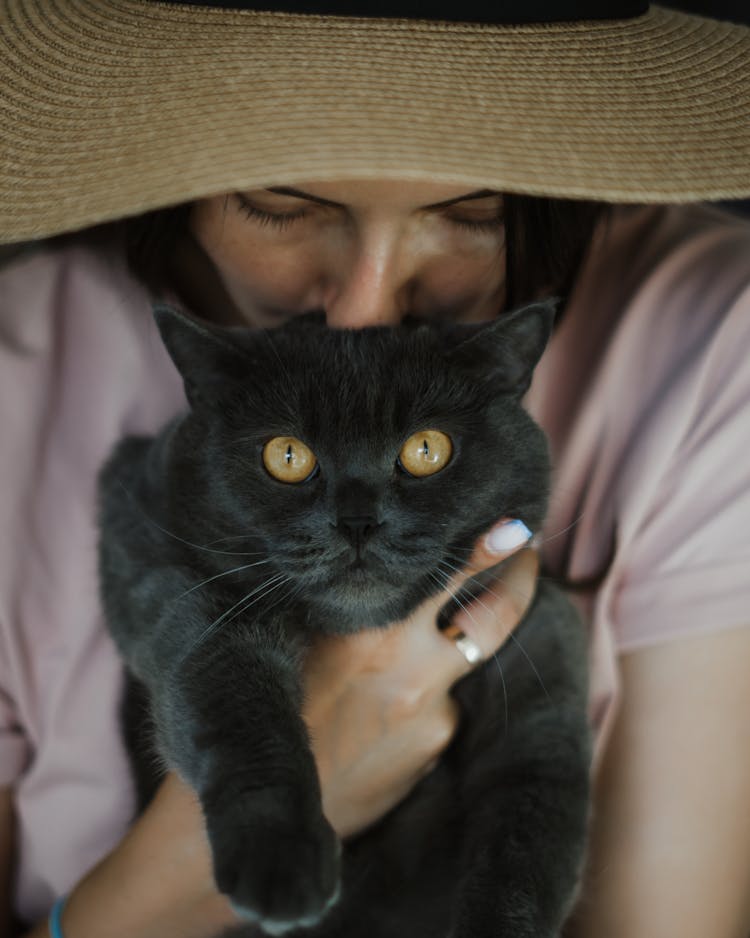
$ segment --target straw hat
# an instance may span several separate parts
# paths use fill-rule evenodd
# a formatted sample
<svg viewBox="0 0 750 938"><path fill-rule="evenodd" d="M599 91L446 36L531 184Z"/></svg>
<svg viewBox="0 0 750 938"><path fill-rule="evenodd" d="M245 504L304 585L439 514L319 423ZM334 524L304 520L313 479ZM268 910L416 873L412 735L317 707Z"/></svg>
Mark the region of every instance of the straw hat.
<svg viewBox="0 0 750 938"><path fill-rule="evenodd" d="M220 192L274 184L364 177L431 179L523 193L622 201L674 201L750 195L750 29L668 11L639 0L368 0L358 2L274 0L254 4L228 0L202 3L143 0L0 0L0 242L40 237Z"/></svg>

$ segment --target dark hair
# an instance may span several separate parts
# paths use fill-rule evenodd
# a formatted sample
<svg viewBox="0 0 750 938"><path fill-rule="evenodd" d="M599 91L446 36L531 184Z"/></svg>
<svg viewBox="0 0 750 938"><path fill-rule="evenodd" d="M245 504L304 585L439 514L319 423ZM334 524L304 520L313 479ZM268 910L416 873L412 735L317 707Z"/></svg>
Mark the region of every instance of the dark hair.
<svg viewBox="0 0 750 938"><path fill-rule="evenodd" d="M565 299L569 295L592 238L596 224L611 208L607 203L578 200L567 200L508 194L504 197L506 229L506 308L511 309L538 297L555 295Z"/></svg>
<svg viewBox="0 0 750 938"><path fill-rule="evenodd" d="M607 204L580 200L567 200L507 194L504 198L506 229L506 261L507 267L506 308L510 309L540 296L556 295L565 298L569 293L588 247L597 221L608 208ZM156 296L173 287L170 261L177 245L187 232L192 203L183 203L81 232L80 236L97 243L112 239L123 248L131 272Z"/></svg>

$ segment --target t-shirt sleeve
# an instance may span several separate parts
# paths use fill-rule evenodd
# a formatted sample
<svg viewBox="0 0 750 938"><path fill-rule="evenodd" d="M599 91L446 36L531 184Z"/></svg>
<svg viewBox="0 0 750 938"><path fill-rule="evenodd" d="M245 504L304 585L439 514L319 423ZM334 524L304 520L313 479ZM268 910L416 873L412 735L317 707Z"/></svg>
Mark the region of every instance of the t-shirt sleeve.
<svg viewBox="0 0 750 938"><path fill-rule="evenodd" d="M29 481L33 476L30 455L34 449L34 431L42 401L35 352L42 338L37 310L39 305L32 302L38 292L47 300L52 286L32 254L0 269L0 441L0 608L0 785L6 786L14 783L28 765L30 758L29 736L26 727L23 693L19 698L19 688L28 688L31 682L23 678L19 668L23 655L19 645L17 622L21 602L13 587L19 566L23 564L23 548L19 541L19 533L30 529L25 508L31 501ZM23 283L33 283L35 290L23 289L15 270L28 270L34 275Z"/></svg>
<svg viewBox="0 0 750 938"><path fill-rule="evenodd" d="M619 650L628 650L672 637L750 625L750 285L744 285L725 308L709 318L703 339L674 368L672 385L666 386L640 455L642 463L623 491L616 568L616 588L611 591L610 618ZM646 476L656 462L658 471ZM652 462L649 458L652 451L658 454Z"/></svg>
<svg viewBox="0 0 750 938"><path fill-rule="evenodd" d="M0 787L12 785L21 774L26 766L29 756L29 750L28 743L19 721L14 702L4 688L0 685ZM0 672L0 682L3 676Z"/></svg>

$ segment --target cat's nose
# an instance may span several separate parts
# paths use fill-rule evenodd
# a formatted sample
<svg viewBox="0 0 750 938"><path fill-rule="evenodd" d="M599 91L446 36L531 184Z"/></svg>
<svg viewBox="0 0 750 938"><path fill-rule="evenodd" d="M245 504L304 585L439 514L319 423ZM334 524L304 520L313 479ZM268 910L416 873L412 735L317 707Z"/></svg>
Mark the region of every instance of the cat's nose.
<svg viewBox="0 0 750 938"><path fill-rule="evenodd" d="M353 546L360 547L368 540L380 525L374 515L358 515L356 516L342 516L338 518L337 527L341 534L347 538Z"/></svg>

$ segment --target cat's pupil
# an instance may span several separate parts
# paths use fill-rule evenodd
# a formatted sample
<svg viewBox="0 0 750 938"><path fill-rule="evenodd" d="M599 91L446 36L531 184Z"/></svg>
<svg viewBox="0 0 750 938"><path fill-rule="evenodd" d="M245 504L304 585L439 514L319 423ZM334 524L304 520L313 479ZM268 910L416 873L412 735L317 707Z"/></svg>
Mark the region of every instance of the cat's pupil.
<svg viewBox="0 0 750 938"><path fill-rule="evenodd" d="M286 451L285 460L286 463L289 464L292 462L293 458L292 446L289 444Z"/></svg>
<svg viewBox="0 0 750 938"><path fill-rule="evenodd" d="M426 459L427 458L428 458L430 453L429 446L427 439L423 440L423 444L422 451Z"/></svg>

